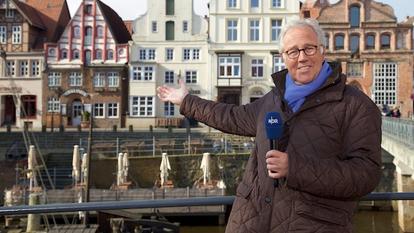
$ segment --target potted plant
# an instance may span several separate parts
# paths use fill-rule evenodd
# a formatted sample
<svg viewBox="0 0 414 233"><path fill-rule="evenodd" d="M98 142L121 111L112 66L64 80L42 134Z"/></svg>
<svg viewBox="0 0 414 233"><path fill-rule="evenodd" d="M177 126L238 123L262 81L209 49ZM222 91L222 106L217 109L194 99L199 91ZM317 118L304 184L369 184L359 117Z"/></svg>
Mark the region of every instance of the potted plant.
<svg viewBox="0 0 414 233"><path fill-rule="evenodd" d="M90 121L90 112L86 111L83 111L82 113L81 122L81 126L82 128L86 128L89 127Z"/></svg>

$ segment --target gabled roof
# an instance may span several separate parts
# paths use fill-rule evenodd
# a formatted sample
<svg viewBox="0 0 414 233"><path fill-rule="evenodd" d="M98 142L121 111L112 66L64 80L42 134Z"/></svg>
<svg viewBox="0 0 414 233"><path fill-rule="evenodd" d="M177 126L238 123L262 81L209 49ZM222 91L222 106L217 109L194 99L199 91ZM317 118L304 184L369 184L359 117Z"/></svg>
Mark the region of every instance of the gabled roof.
<svg viewBox="0 0 414 233"><path fill-rule="evenodd" d="M111 8L99 0L96 0L97 4L100 9L105 20L116 42L120 44L129 43L127 42L131 40L131 35L128 30L124 22L120 16Z"/></svg>
<svg viewBox="0 0 414 233"><path fill-rule="evenodd" d="M21 2L17 0L9 0L14 4L16 8L19 12L29 23L31 25L40 29L45 30L46 30L46 28L42 22L42 21L39 16L36 9L35 9L31 6L23 2Z"/></svg>

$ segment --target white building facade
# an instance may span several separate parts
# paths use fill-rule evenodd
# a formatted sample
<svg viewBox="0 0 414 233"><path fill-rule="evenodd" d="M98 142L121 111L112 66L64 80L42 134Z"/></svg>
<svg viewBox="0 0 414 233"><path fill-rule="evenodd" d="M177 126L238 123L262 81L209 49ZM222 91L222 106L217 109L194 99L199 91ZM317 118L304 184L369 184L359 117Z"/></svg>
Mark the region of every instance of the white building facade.
<svg viewBox="0 0 414 233"><path fill-rule="evenodd" d="M156 87L164 85L177 86L179 77L183 80L189 88L191 93L211 100L211 90L213 85L208 67L208 54L207 31L208 27L207 20L195 13L193 9L193 0L163 0L161 1L148 1L148 8L146 13L135 20L133 26L132 40L130 44L129 81L129 92L127 125L131 125L135 127L147 127L151 125L158 127L170 125L181 126L183 118L179 113L179 107L172 104L160 101L156 95Z"/></svg>
<svg viewBox="0 0 414 233"><path fill-rule="evenodd" d="M279 36L282 26L292 19L299 19L300 3L296 0L211 0L209 10L210 54L211 76L214 88L212 90L212 99L222 102L236 104L236 105L249 103L259 98L269 91L274 85L271 78L271 74L284 68L284 64L279 53Z"/></svg>

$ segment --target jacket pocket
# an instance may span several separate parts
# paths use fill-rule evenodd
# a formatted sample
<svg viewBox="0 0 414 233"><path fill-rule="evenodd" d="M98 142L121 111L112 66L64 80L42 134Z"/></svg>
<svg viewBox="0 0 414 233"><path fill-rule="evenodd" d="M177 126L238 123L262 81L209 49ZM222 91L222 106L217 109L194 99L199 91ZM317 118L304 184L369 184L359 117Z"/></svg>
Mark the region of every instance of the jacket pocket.
<svg viewBox="0 0 414 233"><path fill-rule="evenodd" d="M253 185L247 185L243 182L240 182L238 186L236 191L237 195L242 197L246 199L248 199L249 196L253 189Z"/></svg>
<svg viewBox="0 0 414 233"><path fill-rule="evenodd" d="M347 214L342 210L332 207L322 205L314 203L306 203L302 201L294 201L294 206L296 214L302 217L306 218L322 223L329 223L344 226L349 222Z"/></svg>

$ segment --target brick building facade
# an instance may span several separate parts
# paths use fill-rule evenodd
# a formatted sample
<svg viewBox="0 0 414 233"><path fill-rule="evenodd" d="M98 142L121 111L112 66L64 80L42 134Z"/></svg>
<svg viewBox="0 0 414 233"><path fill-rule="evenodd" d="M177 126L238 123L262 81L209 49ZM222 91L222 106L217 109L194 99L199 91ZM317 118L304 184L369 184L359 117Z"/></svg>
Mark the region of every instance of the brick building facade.
<svg viewBox="0 0 414 233"><path fill-rule="evenodd" d="M413 83L413 69L412 24L402 22L398 23L391 6L371 0L342 0L332 5L323 0L309 0L302 5L301 12L301 18L311 17L317 19L325 32L327 57L328 60L335 60L342 63L343 72L348 75L348 83L356 86L369 96L378 106L387 105L391 107L399 107L403 117L410 117L413 113L413 102L411 98Z"/></svg>

